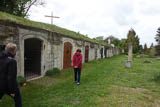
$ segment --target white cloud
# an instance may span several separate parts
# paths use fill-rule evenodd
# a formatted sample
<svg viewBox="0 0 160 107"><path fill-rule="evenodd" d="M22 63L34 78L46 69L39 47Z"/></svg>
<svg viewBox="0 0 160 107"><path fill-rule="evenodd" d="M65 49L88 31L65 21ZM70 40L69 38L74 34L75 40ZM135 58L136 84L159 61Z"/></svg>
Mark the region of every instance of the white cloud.
<svg viewBox="0 0 160 107"><path fill-rule="evenodd" d="M88 36L92 38L98 36L102 36L106 37L110 35L117 36L115 37L122 38L126 38L127 36L128 31L131 27L134 28L137 34L140 38L140 40L142 44L147 43L149 46L152 42L155 43L154 36L155 38L156 31L157 29L160 25L160 10L159 5L160 1L158 0L136 0L132 1L128 0L76 0L45 0L46 2L46 6L44 7L32 7L30 12L31 16L29 18L36 21L42 21L40 22L50 23L50 19L43 16L46 15L50 15L52 10L55 16L60 16L60 19L53 19L53 23L61 27L69 29L74 31L79 32L85 35L88 34Z"/></svg>

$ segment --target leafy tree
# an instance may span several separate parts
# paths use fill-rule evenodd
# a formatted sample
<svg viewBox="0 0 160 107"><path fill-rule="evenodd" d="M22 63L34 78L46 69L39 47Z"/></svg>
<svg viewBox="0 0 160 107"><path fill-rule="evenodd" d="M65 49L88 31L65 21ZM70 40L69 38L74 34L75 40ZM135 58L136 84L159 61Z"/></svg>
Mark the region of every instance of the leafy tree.
<svg viewBox="0 0 160 107"><path fill-rule="evenodd" d="M157 43L158 43L159 46L160 44L160 26L157 30L157 33L155 38Z"/></svg>
<svg viewBox="0 0 160 107"><path fill-rule="evenodd" d="M126 45L126 40L128 39L121 39L120 42L120 47L124 49L125 51Z"/></svg>
<svg viewBox="0 0 160 107"><path fill-rule="evenodd" d="M160 45L156 45L155 47L156 49L156 55L160 56Z"/></svg>
<svg viewBox="0 0 160 107"><path fill-rule="evenodd" d="M157 43L157 45L155 46L157 54L158 55L160 55L160 26L157 30L157 33L155 39Z"/></svg>
<svg viewBox="0 0 160 107"><path fill-rule="evenodd" d="M144 54L148 54L149 53L148 50L147 44L145 42L144 47Z"/></svg>
<svg viewBox="0 0 160 107"><path fill-rule="evenodd" d="M153 46L150 50L150 55L152 56L156 56L157 52L156 53L156 48L154 47Z"/></svg>
<svg viewBox="0 0 160 107"><path fill-rule="evenodd" d="M153 44L153 42L150 47L151 50L154 46Z"/></svg>
<svg viewBox="0 0 160 107"><path fill-rule="evenodd" d="M140 40L137 34L135 38L136 40L136 47L135 51L138 52L140 52L142 48L141 49L142 46L140 44Z"/></svg>
<svg viewBox="0 0 160 107"><path fill-rule="evenodd" d="M17 16L24 17L28 16L28 12L31 7L31 6L36 5L34 6L43 5L46 3L44 1L40 0L2 0L0 3L0 11L12 14Z"/></svg>
<svg viewBox="0 0 160 107"><path fill-rule="evenodd" d="M141 45L139 45L139 53L143 53L143 46Z"/></svg>
<svg viewBox="0 0 160 107"><path fill-rule="evenodd" d="M140 40L138 36L137 34L136 36L136 31L135 33L134 29L131 28L128 33L127 36L127 38L125 48L126 46L125 51L126 53L128 50L128 43L132 42L133 49L133 53L135 53L140 52L141 46L140 45L140 41L138 40Z"/></svg>
<svg viewBox="0 0 160 107"><path fill-rule="evenodd" d="M155 56L156 52L155 53L156 49L153 44L153 42L150 46L150 48L148 48L148 52L149 52L151 56Z"/></svg>
<svg viewBox="0 0 160 107"><path fill-rule="evenodd" d="M108 43L110 44L114 44L114 46L119 47L120 47L120 40L117 38L111 35L112 36L107 37L104 41ZM109 42L110 42L111 43L109 43Z"/></svg>

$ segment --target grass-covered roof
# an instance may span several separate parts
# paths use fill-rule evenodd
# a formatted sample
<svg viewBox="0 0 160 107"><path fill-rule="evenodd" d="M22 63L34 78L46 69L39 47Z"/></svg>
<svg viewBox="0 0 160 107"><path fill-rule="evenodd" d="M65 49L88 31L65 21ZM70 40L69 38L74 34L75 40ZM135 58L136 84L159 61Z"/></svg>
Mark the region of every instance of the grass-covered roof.
<svg viewBox="0 0 160 107"><path fill-rule="evenodd" d="M63 28L59 27L55 25L48 24L40 22L31 21L31 20L20 17L19 17L12 15L2 12L0 12L0 20L2 20L10 22L17 24L28 26L29 26L33 27L47 30L53 32L59 33L66 36L78 39L87 41L98 44L106 46L109 46L110 48L110 45L104 42L93 39L90 38L86 36L76 32Z"/></svg>

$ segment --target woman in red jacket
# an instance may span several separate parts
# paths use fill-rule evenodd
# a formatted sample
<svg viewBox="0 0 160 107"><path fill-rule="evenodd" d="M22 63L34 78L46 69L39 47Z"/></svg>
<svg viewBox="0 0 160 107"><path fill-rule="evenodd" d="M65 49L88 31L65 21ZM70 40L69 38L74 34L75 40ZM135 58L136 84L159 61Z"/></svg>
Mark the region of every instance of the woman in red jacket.
<svg viewBox="0 0 160 107"><path fill-rule="evenodd" d="M75 77L75 82L78 84L76 85L80 85L80 79L82 64L82 56L80 48L79 50L78 48L75 54L74 54L72 59L74 71ZM78 78L77 80L77 76L78 74Z"/></svg>

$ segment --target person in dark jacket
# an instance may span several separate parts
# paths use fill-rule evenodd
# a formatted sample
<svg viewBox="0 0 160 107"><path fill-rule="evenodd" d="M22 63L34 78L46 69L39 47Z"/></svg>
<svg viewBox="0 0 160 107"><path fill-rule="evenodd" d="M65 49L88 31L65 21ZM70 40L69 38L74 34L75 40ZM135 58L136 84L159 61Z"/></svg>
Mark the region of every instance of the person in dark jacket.
<svg viewBox="0 0 160 107"><path fill-rule="evenodd" d="M80 78L81 74L82 62L82 56L80 48L79 50L78 48L75 54L74 54L72 59L74 71L75 77L75 81L79 86L80 84ZM78 78L77 80L77 76L78 74Z"/></svg>
<svg viewBox="0 0 160 107"><path fill-rule="evenodd" d="M17 74L17 63L15 59L14 58L15 54L16 56L16 44L10 43L8 43L5 48L5 51L1 52L0 55L0 99L2 99L3 95L6 94L7 94L13 98L15 103L15 107L22 107L22 101L21 94L19 89L18 84L16 80Z"/></svg>

